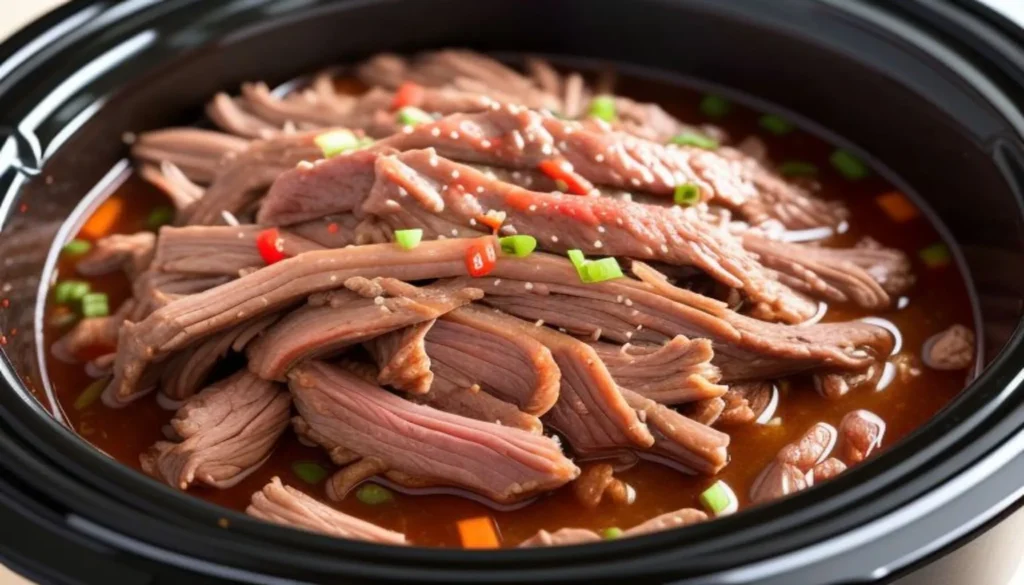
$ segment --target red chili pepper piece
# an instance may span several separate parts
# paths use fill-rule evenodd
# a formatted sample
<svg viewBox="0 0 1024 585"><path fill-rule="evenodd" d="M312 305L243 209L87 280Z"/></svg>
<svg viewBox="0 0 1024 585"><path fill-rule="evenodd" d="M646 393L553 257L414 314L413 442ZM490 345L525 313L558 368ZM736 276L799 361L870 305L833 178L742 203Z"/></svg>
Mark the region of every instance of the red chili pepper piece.
<svg viewBox="0 0 1024 585"><path fill-rule="evenodd" d="M474 277L481 277L486 275L492 271L496 264L497 258L492 242L491 238L483 238L477 240L467 248L465 262L469 274Z"/></svg>
<svg viewBox="0 0 1024 585"><path fill-rule="evenodd" d="M561 182L565 187L565 192L577 195L585 195L591 192L594 188L592 184L584 178L573 172L567 161L553 159L549 159L540 162L538 166L541 171L546 175L557 182Z"/></svg>
<svg viewBox="0 0 1024 585"><path fill-rule="evenodd" d="M283 250L283 241L277 228L269 228L262 231L257 235L256 242L257 248L262 258L267 265L270 265L285 259L287 257Z"/></svg>
<svg viewBox="0 0 1024 585"><path fill-rule="evenodd" d="M418 106L423 102L424 94L424 88L416 83L406 81L400 85L396 93L391 106L391 110L397 110L407 106Z"/></svg>

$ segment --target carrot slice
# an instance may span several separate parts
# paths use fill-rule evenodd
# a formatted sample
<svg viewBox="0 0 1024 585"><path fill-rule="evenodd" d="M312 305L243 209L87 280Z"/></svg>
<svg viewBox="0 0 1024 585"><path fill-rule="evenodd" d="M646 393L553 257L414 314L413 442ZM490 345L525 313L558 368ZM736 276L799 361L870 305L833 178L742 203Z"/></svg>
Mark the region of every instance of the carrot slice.
<svg viewBox="0 0 1024 585"><path fill-rule="evenodd" d="M107 235L113 228L118 219L121 215L124 207L124 202L119 198L113 197L106 200L89 218L83 226L80 233L88 238L95 239Z"/></svg>
<svg viewBox="0 0 1024 585"><path fill-rule="evenodd" d="M876 198L876 202L894 222L903 223L912 220L918 216L919 212L912 202L907 199L906 196L899 192L894 191L880 195Z"/></svg>
<svg viewBox="0 0 1024 585"><path fill-rule="evenodd" d="M464 548L471 549L479 549L498 548L500 544L496 528L491 518L486 516L481 516L458 521L457 525L461 541Z"/></svg>

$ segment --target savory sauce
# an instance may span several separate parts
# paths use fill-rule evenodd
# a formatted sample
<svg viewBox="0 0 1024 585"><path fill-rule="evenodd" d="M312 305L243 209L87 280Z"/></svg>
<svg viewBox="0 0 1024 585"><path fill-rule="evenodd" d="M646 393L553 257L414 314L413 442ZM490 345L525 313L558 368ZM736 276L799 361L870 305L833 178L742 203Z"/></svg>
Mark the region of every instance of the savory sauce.
<svg viewBox="0 0 1024 585"><path fill-rule="evenodd" d="M921 362L921 347L929 337L957 323L973 329L971 304L962 274L952 261L929 265L922 260L920 251L942 240L924 214L896 222L879 204L877 198L895 188L877 173L855 181L847 179L829 164L834 147L799 128L780 136L764 129L758 112L734 105L728 115L712 120L700 111L700 93L636 79L626 93L635 98L659 103L682 120L715 122L737 139L753 135L763 139L774 161L804 161L817 166L822 197L842 199L851 210L847 230L822 242L826 245L851 246L867 235L888 247L904 251L912 260L916 283L886 311L869 312L852 305L828 306L824 322L872 317L889 321L902 337L902 348L889 359L888 382L876 390L856 389L838 400L821 397L805 377L779 381L780 400L773 417L767 423L719 427L731 436L730 463L715 477L691 476L654 462L642 460L616 474L637 491L633 505L617 505L605 500L596 510L587 509L577 500L570 485L506 511L451 493L412 495L396 492L393 501L370 506L351 496L333 506L347 513L405 534L412 543L423 546L460 546L456 521L475 516L492 516L505 546L513 546L542 529L630 527L659 514L685 507L701 508L697 497L719 478L731 485L744 508L754 479L786 444L796 440L816 421L838 426L843 416L856 409L868 409L888 423L882 448L892 445L932 417L965 386L966 371L935 371ZM161 429L173 415L149 396L120 409L107 408L98 400L81 409L74 404L91 379L83 366L64 363L49 355L49 378L71 426L87 441L127 465L139 469L139 455L163 437ZM292 432L286 432L270 460L238 485L224 491L195 485L188 493L230 508L243 511L252 496L274 476L323 500L323 484L311 485L295 474L293 465L304 460L332 468L323 449L301 445ZM146 228L146 217L154 207L167 204L162 194L136 176L128 176L111 195L124 203L112 233L133 233ZM93 290L108 293L112 310L131 294L129 281L119 273L89 280ZM48 346L66 330L49 321L44 329ZM62 258L57 272L81 280L72 261ZM57 307L50 305L46 314L53 315Z"/></svg>

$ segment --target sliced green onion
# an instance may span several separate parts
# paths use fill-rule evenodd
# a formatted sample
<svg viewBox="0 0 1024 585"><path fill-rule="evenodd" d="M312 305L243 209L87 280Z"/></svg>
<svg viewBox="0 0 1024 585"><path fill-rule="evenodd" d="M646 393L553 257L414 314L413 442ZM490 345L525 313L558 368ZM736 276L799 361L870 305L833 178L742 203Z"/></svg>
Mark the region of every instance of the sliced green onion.
<svg viewBox="0 0 1024 585"><path fill-rule="evenodd" d="M870 172L866 164L850 152L838 148L830 157L830 161L834 168L847 179L854 180L858 180L867 176Z"/></svg>
<svg viewBox="0 0 1024 585"><path fill-rule="evenodd" d="M674 144L685 146L692 146L704 149L711 150L717 149L720 146L718 141L705 135L693 132L683 132L671 138L670 142Z"/></svg>
<svg viewBox="0 0 1024 585"><path fill-rule="evenodd" d="M171 224L174 220L175 216L175 211L171 208L167 206L161 206L152 210L147 217L146 224L149 229L156 230L165 225Z"/></svg>
<svg viewBox="0 0 1024 585"><path fill-rule="evenodd" d="M588 262L584 265L584 272L586 276L583 282L592 283L596 283L623 277L624 275L616 259L611 257Z"/></svg>
<svg viewBox="0 0 1024 585"><path fill-rule="evenodd" d="M356 149L360 146L360 142L354 133L349 130L342 129L328 132L319 135L314 138L314 142L320 147L325 158L329 158L350 150Z"/></svg>
<svg viewBox="0 0 1024 585"><path fill-rule="evenodd" d="M408 250L416 248L422 240L423 230L418 228L410 229L397 230L394 232L395 240L401 248Z"/></svg>
<svg viewBox="0 0 1024 585"><path fill-rule="evenodd" d="M701 502L709 512L716 516L722 516L734 513L738 508L738 500L732 489L724 482L719 480L709 488L702 493L699 498Z"/></svg>
<svg viewBox="0 0 1024 585"><path fill-rule="evenodd" d="M616 118L616 105L613 97L608 95L600 95L593 98L589 106L589 115L598 118L607 122L613 122Z"/></svg>
<svg viewBox="0 0 1024 585"><path fill-rule="evenodd" d="M99 317L104 317L110 315L108 297L105 293L89 293L81 297L81 310L82 316L86 318Z"/></svg>
<svg viewBox="0 0 1024 585"><path fill-rule="evenodd" d="M617 527L611 527L601 530L601 536L606 540L613 540L622 537L624 533L623 530Z"/></svg>
<svg viewBox="0 0 1024 585"><path fill-rule="evenodd" d="M103 378L94 381L85 388L82 392L75 400L73 405L76 410L83 410L97 401L109 383L109 378Z"/></svg>
<svg viewBox="0 0 1024 585"><path fill-rule="evenodd" d="M788 161L779 165L776 170L780 174L787 177L814 176L818 175L818 170L817 166L811 163L803 161Z"/></svg>
<svg viewBox="0 0 1024 585"><path fill-rule="evenodd" d="M91 242L81 239L73 239L63 246L62 251L66 255L74 257L83 256L91 250L92 246Z"/></svg>
<svg viewBox="0 0 1024 585"><path fill-rule="evenodd" d="M525 235L517 235L498 238L503 253L511 254L517 257L525 257L531 254L535 250L537 242L533 236Z"/></svg>
<svg viewBox="0 0 1024 585"><path fill-rule="evenodd" d="M391 501L394 497L390 490L375 484L365 484L358 489L356 493L357 499L361 502L368 505L377 505Z"/></svg>
<svg viewBox="0 0 1024 585"><path fill-rule="evenodd" d="M715 118L721 118L728 114L732 108L732 104L726 99L720 96L714 95L707 95L700 101L700 108L701 112L710 117Z"/></svg>
<svg viewBox="0 0 1024 585"><path fill-rule="evenodd" d="M762 128L775 135L780 136L790 133L794 128L793 124L780 116L771 114L767 114L760 117L759 124Z"/></svg>
<svg viewBox="0 0 1024 585"><path fill-rule="evenodd" d="M428 113L414 106L405 106L397 112L398 121L403 125L408 125L413 126L425 123L431 123L435 120Z"/></svg>
<svg viewBox="0 0 1024 585"><path fill-rule="evenodd" d="M576 270L578 275L581 280L585 280L585 276L583 268L586 264L588 262L581 250L577 249L567 250L567 255L570 261Z"/></svg>
<svg viewBox="0 0 1024 585"><path fill-rule="evenodd" d="M358 144L358 148L360 149L368 147L372 145L376 142L374 139L367 136L359 138Z"/></svg>
<svg viewBox="0 0 1024 585"><path fill-rule="evenodd" d="M292 464L292 472L303 481L311 485L317 484L324 480L328 474L328 470L321 465L313 462L300 461Z"/></svg>
<svg viewBox="0 0 1024 585"><path fill-rule="evenodd" d="M701 198L701 190L699 186L693 183L685 183L676 186L674 192L674 201L676 205L685 206L691 206L700 202Z"/></svg>
<svg viewBox="0 0 1024 585"><path fill-rule="evenodd" d="M90 285L88 282L72 280L59 282L54 289L54 299L57 304L69 304L80 300L90 292Z"/></svg>
<svg viewBox="0 0 1024 585"><path fill-rule="evenodd" d="M948 248L943 242L938 242L920 250L919 255L923 262L930 268L936 268L948 265L951 261L951 256Z"/></svg>

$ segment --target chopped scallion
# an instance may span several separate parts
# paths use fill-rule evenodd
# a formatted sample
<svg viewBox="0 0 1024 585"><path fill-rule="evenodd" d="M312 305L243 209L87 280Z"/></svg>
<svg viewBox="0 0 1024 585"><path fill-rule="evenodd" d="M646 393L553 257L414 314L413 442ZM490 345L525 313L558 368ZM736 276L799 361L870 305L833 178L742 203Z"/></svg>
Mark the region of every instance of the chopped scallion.
<svg viewBox="0 0 1024 585"><path fill-rule="evenodd" d="M67 255L73 257L83 256L91 250L92 246L91 242L81 239L73 239L63 246L62 252Z"/></svg>
<svg viewBox="0 0 1024 585"><path fill-rule="evenodd" d="M616 259L612 257L587 262L584 266L585 282L590 283L596 283L623 277L624 275Z"/></svg>
<svg viewBox="0 0 1024 585"><path fill-rule="evenodd" d="M760 117L759 124L762 128L775 135L780 136L790 133L794 129L794 125L783 117L772 114L767 114Z"/></svg>
<svg viewBox="0 0 1024 585"><path fill-rule="evenodd" d="M161 227L173 223L175 216L175 212L171 207L165 206L161 206L152 210L147 217L146 224L150 230L157 230Z"/></svg>
<svg viewBox="0 0 1024 585"><path fill-rule="evenodd" d="M361 502L368 505L377 505L391 501L394 497L391 491L375 484L364 484L358 488L356 495L357 499Z"/></svg>
<svg viewBox="0 0 1024 585"><path fill-rule="evenodd" d="M948 265L951 261L951 256L948 248L943 242L938 242L920 250L919 255L923 262L930 268L938 268Z"/></svg>
<svg viewBox="0 0 1024 585"><path fill-rule="evenodd" d="M81 297L81 312L83 317L87 318L100 317L104 317L110 315L108 296L104 293L89 293Z"/></svg>
<svg viewBox="0 0 1024 585"><path fill-rule="evenodd" d="M535 250L537 242L533 236L525 235L517 235L498 238L503 253L511 254L517 257L525 257L531 254Z"/></svg>
<svg viewBox="0 0 1024 585"><path fill-rule="evenodd" d="M866 164L850 152L838 148L830 157L830 161L834 168L847 179L854 180L859 180L869 175L870 171Z"/></svg>
<svg viewBox="0 0 1024 585"><path fill-rule="evenodd" d="M715 118L720 118L730 113L732 106L731 102L721 96L713 95L707 95L700 101L700 108L701 112L710 117Z"/></svg>
<svg viewBox="0 0 1024 585"><path fill-rule="evenodd" d="M818 172L817 166L811 163L803 161L788 161L779 165L776 170L780 174L787 177L816 176Z"/></svg>
<svg viewBox="0 0 1024 585"><path fill-rule="evenodd" d="M709 512L716 516L721 516L734 513L738 508L738 500L732 489L724 482L719 480L709 488L702 493L699 498L701 502Z"/></svg>
<svg viewBox="0 0 1024 585"><path fill-rule="evenodd" d="M608 95L600 95L593 98L589 106L589 115L598 118L607 122L611 122L615 120L617 115L615 102L613 97Z"/></svg>
<svg viewBox="0 0 1024 585"><path fill-rule="evenodd" d="M602 530L601 533L602 538L606 540L613 540L622 537L624 533L623 530L617 527L610 527Z"/></svg>
<svg viewBox="0 0 1024 585"><path fill-rule="evenodd" d="M700 202L701 198L701 190L699 186L693 183L685 183L676 186L674 192L674 201L676 205L685 206L691 206Z"/></svg>
<svg viewBox="0 0 1024 585"><path fill-rule="evenodd" d="M90 292L90 283L82 281L70 280L59 282L54 289L54 299L57 304L69 304L80 300Z"/></svg>
<svg viewBox="0 0 1024 585"><path fill-rule="evenodd" d="M109 378L103 378L94 381L87 386L75 400L73 405L76 410L83 410L97 401L110 381Z"/></svg>
<svg viewBox="0 0 1024 585"><path fill-rule="evenodd" d="M314 138L314 142L320 147L325 158L330 158L344 152L358 148L360 145L360 141L352 131L348 130L342 129L328 132L319 135Z"/></svg>
<svg viewBox="0 0 1024 585"><path fill-rule="evenodd" d="M292 464L292 472L303 481L309 484L314 485L319 483L328 476L328 471L322 465L312 462L300 461Z"/></svg>
<svg viewBox="0 0 1024 585"><path fill-rule="evenodd" d="M673 137L670 142L678 145L687 146L692 146L709 150L713 150L719 148L719 142L705 135L693 132L683 132Z"/></svg>
<svg viewBox="0 0 1024 585"><path fill-rule="evenodd" d="M570 261L576 270L578 275L581 280L585 280L585 273L583 268L587 262L585 257L581 250L577 249L572 249L567 251L567 255Z"/></svg>
<svg viewBox="0 0 1024 585"><path fill-rule="evenodd" d="M403 125L413 126L425 123L431 123L435 120L428 113L414 106L405 106L397 112L398 121Z"/></svg>
<svg viewBox="0 0 1024 585"><path fill-rule="evenodd" d="M422 240L423 230L418 228L410 229L397 230L394 232L395 240L401 248L408 250L416 248Z"/></svg>

